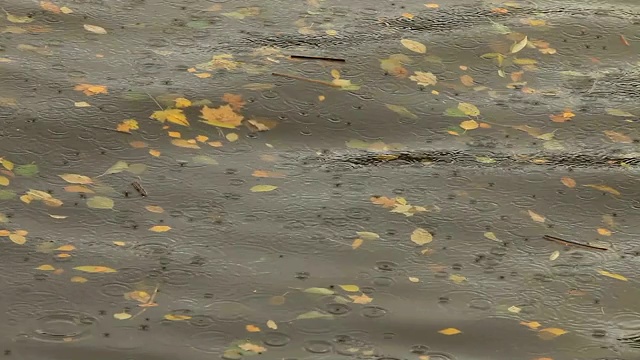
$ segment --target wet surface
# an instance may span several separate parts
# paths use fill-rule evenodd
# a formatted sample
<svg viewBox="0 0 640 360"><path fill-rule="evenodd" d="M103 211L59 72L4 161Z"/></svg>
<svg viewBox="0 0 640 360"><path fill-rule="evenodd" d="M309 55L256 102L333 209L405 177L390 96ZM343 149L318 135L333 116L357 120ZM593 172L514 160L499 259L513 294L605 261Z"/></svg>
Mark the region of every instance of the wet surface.
<svg viewBox="0 0 640 360"><path fill-rule="evenodd" d="M348 2L314 0L286 2L68 0L38 3L7 0L0 21L0 255L3 266L0 329L4 358L29 359L332 359L336 358L445 360L518 359L637 359L640 354L640 311L637 300L639 214L637 100L639 84L640 6L630 0L591 4L552 0L538 1ZM291 59L290 55L320 56L346 60Z"/></svg>

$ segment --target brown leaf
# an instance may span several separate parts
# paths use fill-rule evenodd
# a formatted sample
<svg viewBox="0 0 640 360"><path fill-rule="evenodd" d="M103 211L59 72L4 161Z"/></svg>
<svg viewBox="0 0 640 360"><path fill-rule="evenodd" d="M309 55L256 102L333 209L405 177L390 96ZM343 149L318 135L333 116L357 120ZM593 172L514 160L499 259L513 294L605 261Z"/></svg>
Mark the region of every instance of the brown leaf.
<svg viewBox="0 0 640 360"><path fill-rule="evenodd" d="M617 196L621 195L621 193L617 190L607 185L601 184L587 184L583 186L592 188L606 192Z"/></svg>
<svg viewBox="0 0 640 360"><path fill-rule="evenodd" d="M225 93L222 98L224 102L228 103L234 110L238 111L247 103L242 99L242 95L238 94Z"/></svg>
<svg viewBox="0 0 640 360"><path fill-rule="evenodd" d="M533 210L528 210L528 213L532 220L536 222L544 223L545 221L545 217L532 211Z"/></svg>
<svg viewBox="0 0 640 360"><path fill-rule="evenodd" d="M461 83L466 86L473 86L475 83L473 78L469 75L465 75L467 74L463 75L460 78Z"/></svg>
<svg viewBox="0 0 640 360"><path fill-rule="evenodd" d="M573 179L569 177L562 177L561 180L562 184L570 188L575 188L576 184L576 181Z"/></svg>
<svg viewBox="0 0 640 360"><path fill-rule="evenodd" d="M205 120L202 121L208 124L224 128L235 128L240 125L244 117L241 115L234 112L233 108L229 105L224 105L217 108L210 108L205 105L201 110L201 118Z"/></svg>
<svg viewBox="0 0 640 360"><path fill-rule="evenodd" d="M250 129L254 131L267 131L272 129L276 127L278 123L277 122L273 120L263 119L252 119L247 121L247 124Z"/></svg>
<svg viewBox="0 0 640 360"><path fill-rule="evenodd" d="M603 132L611 141L619 143L632 143L632 139L628 136L618 132L609 130L604 130Z"/></svg>
<svg viewBox="0 0 640 360"><path fill-rule="evenodd" d="M567 109L561 113L557 114L554 114L550 115L550 119L555 122L562 123L571 120L571 118L575 117L575 114L570 110Z"/></svg>
<svg viewBox="0 0 640 360"><path fill-rule="evenodd" d="M90 96L96 95L99 94L107 94L108 92L107 87L102 85L99 85L82 83L75 86L74 90L78 91L82 91L85 95Z"/></svg>

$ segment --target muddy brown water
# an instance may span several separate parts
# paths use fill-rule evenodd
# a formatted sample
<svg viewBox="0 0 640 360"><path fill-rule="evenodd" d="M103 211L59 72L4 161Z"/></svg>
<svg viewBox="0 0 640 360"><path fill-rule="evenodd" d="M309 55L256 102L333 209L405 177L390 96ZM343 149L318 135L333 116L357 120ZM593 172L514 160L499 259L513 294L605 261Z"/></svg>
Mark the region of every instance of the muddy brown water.
<svg viewBox="0 0 640 360"><path fill-rule="evenodd" d="M443 360L636 359L640 356L640 314L637 300L640 190L638 186L638 110L640 6L634 1L441 1L427 7L423 1L157 1L70 0L47 3L6 0L0 20L0 180L1 280L0 345L6 359L334 359L338 358ZM245 104L233 104L245 120L235 128L211 126L198 120L204 105L215 108L225 105L224 94L240 94ZM175 98L187 98L193 104L183 109L190 127L149 119L155 111L176 107ZM84 193L72 192L62 174L89 176ZM409 78L417 71L432 72L438 83L421 87ZM351 91L331 86L333 69L360 88ZM345 63L288 59L291 54L340 57ZM246 124L253 118L278 123L266 132ZM114 131L125 119L135 119L140 127L128 133ZM544 235L609 249L603 250L544 240ZM427 45L424 54L403 47L402 38ZM380 61L395 56L403 60L397 69L382 69ZM480 115L460 114L459 103L474 104ZM509 51L525 34L530 43L514 55ZM411 238L417 228L429 232L430 240ZM505 53L503 65L482 54ZM471 118L479 128L463 130L460 123ZM250 190L256 185L276 186L263 193ZM119 162L129 167L103 174ZM459 80L463 74L473 77L470 86ZM269 177L256 177L256 170L270 171ZM274 77L273 72L305 78ZM144 198L131 184L142 186Z"/></svg>

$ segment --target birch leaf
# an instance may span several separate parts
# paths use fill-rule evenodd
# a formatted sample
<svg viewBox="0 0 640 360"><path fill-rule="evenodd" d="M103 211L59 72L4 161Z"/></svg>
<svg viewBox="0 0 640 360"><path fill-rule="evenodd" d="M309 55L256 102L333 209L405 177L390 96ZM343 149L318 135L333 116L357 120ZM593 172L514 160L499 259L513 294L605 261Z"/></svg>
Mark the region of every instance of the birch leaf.
<svg viewBox="0 0 640 360"><path fill-rule="evenodd" d="M522 40L518 42L513 44L510 51L513 55L514 54L522 50L527 45L528 41L528 37L526 35Z"/></svg>
<svg viewBox="0 0 640 360"><path fill-rule="evenodd" d="M77 266L79 267L74 267L73 269L84 272L93 273L114 273L118 271L114 269L109 267L103 266Z"/></svg>
<svg viewBox="0 0 640 360"><path fill-rule="evenodd" d="M111 199L106 197L100 196L96 196L89 198L87 201L87 205L89 208L100 209L113 209L114 205L114 201Z"/></svg>
<svg viewBox="0 0 640 360"><path fill-rule="evenodd" d="M609 272L605 270L598 270L598 273L604 276L605 276L619 280L624 281L628 281L628 280L625 276L618 274Z"/></svg>
<svg viewBox="0 0 640 360"><path fill-rule="evenodd" d="M82 185L91 184L93 183L93 180L87 176L75 174L63 174L58 176L62 178L62 179L69 183L74 184L78 184Z"/></svg>
<svg viewBox="0 0 640 360"><path fill-rule="evenodd" d="M414 52L422 54L426 53L426 46L423 44L419 42L413 40L407 39L401 39L401 44L406 48Z"/></svg>
<svg viewBox="0 0 640 360"><path fill-rule="evenodd" d="M432 234L428 231L427 230L420 228L416 228L411 235L411 240L418 245L424 245L428 243L432 242L433 238Z"/></svg>

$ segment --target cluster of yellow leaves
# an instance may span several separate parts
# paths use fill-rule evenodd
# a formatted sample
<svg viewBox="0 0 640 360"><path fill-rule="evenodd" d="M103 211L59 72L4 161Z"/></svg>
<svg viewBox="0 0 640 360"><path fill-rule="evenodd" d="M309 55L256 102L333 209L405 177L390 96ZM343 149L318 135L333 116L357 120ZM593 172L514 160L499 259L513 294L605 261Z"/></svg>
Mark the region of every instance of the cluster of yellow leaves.
<svg viewBox="0 0 640 360"><path fill-rule="evenodd" d="M50 194L46 192L38 190L30 189L29 191L20 197L21 201L28 204L34 201L42 201L45 205L53 207L60 207L63 203L62 201L54 197Z"/></svg>
<svg viewBox="0 0 640 360"><path fill-rule="evenodd" d="M383 196L374 196L370 198L371 202L377 205L380 205L386 208L392 208L391 212L397 213L401 213L408 217L420 212L425 212L428 210L421 206L414 206L409 204L405 199L401 197L391 198Z"/></svg>
<svg viewBox="0 0 640 360"><path fill-rule="evenodd" d="M27 240L26 236L28 233L28 231L24 230L8 231L10 230L0 230L0 236L5 237L9 237L10 240L16 244L21 245L25 244Z"/></svg>
<svg viewBox="0 0 640 360"><path fill-rule="evenodd" d="M167 121L171 123L183 126L190 126L185 114L184 114L182 109L176 109L168 108L168 109L156 111L149 117L152 119L154 119L164 123Z"/></svg>
<svg viewBox="0 0 640 360"><path fill-rule="evenodd" d="M96 95L99 94L107 94L108 92L107 87L103 85L98 85L92 84L82 83L75 86L74 90L78 91L82 91L85 95L90 96Z"/></svg>
<svg viewBox="0 0 640 360"><path fill-rule="evenodd" d="M139 126L138 122L134 119L127 119L117 125L116 130L120 132L130 133L132 129L133 130L138 130Z"/></svg>
<svg viewBox="0 0 640 360"><path fill-rule="evenodd" d="M413 81L414 81L419 85L423 86L436 85L437 83L437 79L435 75L433 73L429 72L415 71L413 75L408 78Z"/></svg>

